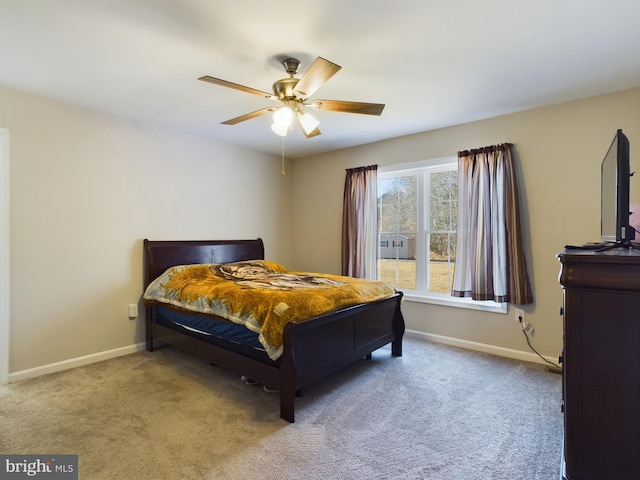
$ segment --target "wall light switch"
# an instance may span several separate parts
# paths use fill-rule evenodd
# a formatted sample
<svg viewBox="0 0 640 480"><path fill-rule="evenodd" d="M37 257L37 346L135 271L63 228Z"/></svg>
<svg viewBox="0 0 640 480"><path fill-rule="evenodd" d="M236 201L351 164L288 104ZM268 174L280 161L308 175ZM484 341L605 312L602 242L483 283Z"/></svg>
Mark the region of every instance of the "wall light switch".
<svg viewBox="0 0 640 480"><path fill-rule="evenodd" d="M138 305L136 304L130 304L128 307L128 315L130 319L132 319L137 318L138 314Z"/></svg>

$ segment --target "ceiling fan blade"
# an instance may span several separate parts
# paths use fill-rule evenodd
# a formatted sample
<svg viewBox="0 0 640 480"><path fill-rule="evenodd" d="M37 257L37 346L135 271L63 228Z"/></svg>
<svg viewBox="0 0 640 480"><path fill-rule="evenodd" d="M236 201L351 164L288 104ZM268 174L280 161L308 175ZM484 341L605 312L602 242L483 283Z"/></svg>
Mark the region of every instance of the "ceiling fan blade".
<svg viewBox="0 0 640 480"><path fill-rule="evenodd" d="M321 131L316 127L311 131L308 134L301 122L299 117L296 116L296 121L300 129L305 136L307 138L311 138L316 136L321 135Z"/></svg>
<svg viewBox="0 0 640 480"><path fill-rule="evenodd" d="M319 88L342 68L342 67L321 57L318 57L303 75L295 87L293 92L305 98L312 96Z"/></svg>
<svg viewBox="0 0 640 480"><path fill-rule="evenodd" d="M381 115L384 108L385 104L368 103L348 101L332 100L313 100L308 106L318 110L322 110L371 115Z"/></svg>
<svg viewBox="0 0 640 480"><path fill-rule="evenodd" d="M266 98L274 100L278 100L278 98L273 94L256 89L238 84L224 80L209 76L201 76L198 80L225 87L230 88L252 94Z"/></svg>
<svg viewBox="0 0 640 480"><path fill-rule="evenodd" d="M244 121L249 120L276 110L276 107L268 107L253 112L236 117L225 121L220 123L227 125L234 125Z"/></svg>

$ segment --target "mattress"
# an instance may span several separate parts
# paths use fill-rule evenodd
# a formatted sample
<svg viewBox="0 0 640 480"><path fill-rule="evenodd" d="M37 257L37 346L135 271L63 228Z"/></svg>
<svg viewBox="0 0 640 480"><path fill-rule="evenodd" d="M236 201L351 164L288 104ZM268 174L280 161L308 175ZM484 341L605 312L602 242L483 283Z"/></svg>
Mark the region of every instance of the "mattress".
<svg viewBox="0 0 640 480"><path fill-rule="evenodd" d="M190 336L236 351L241 352L245 355L271 364L278 364L269 358L263 346L258 340L259 334L248 329L242 325L201 315L177 311L161 305L154 307L155 313L154 317L155 323Z"/></svg>

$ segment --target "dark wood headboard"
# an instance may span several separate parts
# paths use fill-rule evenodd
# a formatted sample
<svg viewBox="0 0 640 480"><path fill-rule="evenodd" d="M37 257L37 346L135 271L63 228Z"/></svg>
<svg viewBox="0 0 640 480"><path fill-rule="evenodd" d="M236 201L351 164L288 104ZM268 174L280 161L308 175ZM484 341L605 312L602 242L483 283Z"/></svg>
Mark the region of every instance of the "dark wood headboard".
<svg viewBox="0 0 640 480"><path fill-rule="evenodd" d="M144 240L144 257L145 287L171 266L193 264L226 263L249 260L264 259L264 246L261 238L253 240L221 240L199 241L192 240L182 241L158 241Z"/></svg>

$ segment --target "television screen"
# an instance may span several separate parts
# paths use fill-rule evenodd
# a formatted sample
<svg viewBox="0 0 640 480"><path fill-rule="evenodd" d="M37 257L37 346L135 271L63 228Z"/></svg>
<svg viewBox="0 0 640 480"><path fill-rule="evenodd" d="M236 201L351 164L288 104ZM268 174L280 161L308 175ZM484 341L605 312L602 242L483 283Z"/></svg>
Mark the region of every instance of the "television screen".
<svg viewBox="0 0 640 480"><path fill-rule="evenodd" d="M602 163L601 170L601 236L604 242L617 242L622 246L629 246L631 240L635 239L635 232L629 225L629 195L630 175L629 152L629 142L622 130L618 130L608 151Z"/></svg>

